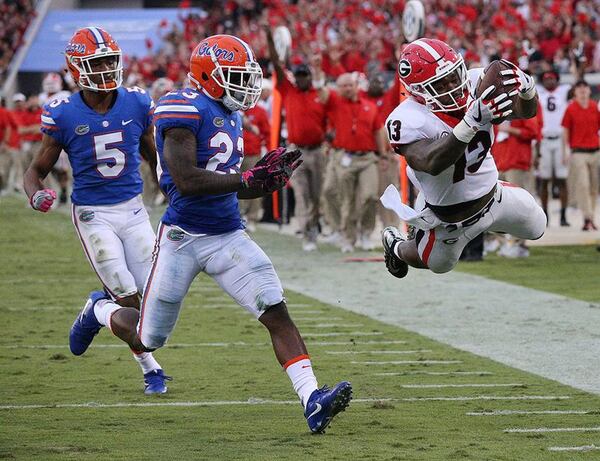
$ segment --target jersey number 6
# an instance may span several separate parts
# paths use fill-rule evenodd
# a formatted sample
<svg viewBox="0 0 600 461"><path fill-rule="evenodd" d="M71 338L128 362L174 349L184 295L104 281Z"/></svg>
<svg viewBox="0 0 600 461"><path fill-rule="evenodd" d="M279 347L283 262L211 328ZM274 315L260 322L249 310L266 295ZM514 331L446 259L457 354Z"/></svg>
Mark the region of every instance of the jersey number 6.
<svg viewBox="0 0 600 461"><path fill-rule="evenodd" d="M96 166L97 170L104 178L113 179L119 176L125 168L126 158L126 153L115 147L109 147L113 144L117 144L123 142L123 131L108 133L93 136L95 157L99 161Z"/></svg>

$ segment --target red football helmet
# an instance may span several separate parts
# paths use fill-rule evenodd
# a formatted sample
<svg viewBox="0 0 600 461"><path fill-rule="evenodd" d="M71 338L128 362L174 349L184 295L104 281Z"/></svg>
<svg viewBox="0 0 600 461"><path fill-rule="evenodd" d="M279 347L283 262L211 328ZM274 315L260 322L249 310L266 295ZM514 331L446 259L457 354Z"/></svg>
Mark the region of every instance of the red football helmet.
<svg viewBox="0 0 600 461"><path fill-rule="evenodd" d="M95 91L111 91L120 87L122 83L123 70L121 49L112 37L105 31L98 27L88 27L77 30L69 42L65 50L67 66L74 80L80 87Z"/></svg>
<svg viewBox="0 0 600 461"><path fill-rule="evenodd" d="M229 35L214 35L201 41L193 51L190 60L190 71L188 75L189 80L198 88L214 99L221 100L230 111L247 110L255 106L259 99L261 93L262 79L262 71L249 46L239 38Z"/></svg>
<svg viewBox="0 0 600 461"><path fill-rule="evenodd" d="M412 42L405 47L400 58L398 69L400 79L409 93L419 102L426 105L431 110L435 112L445 112L460 109L466 106L469 92L469 82L466 67L462 56L444 42L434 39L423 38Z"/></svg>

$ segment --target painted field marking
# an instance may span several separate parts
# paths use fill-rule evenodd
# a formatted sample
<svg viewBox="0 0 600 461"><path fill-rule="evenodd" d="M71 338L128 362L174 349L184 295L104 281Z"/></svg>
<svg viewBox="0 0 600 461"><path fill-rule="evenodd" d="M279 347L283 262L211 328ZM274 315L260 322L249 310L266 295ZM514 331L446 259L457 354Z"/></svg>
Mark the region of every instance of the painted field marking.
<svg viewBox="0 0 600 461"><path fill-rule="evenodd" d="M363 332L357 331L359 332L340 332L318 333L310 333L302 332L301 335L303 337L324 337L347 336L372 336L383 335L383 332Z"/></svg>
<svg viewBox="0 0 600 461"><path fill-rule="evenodd" d="M593 444L591 445L564 447L556 446L552 447L548 447L548 451L559 452L587 452L591 451L600 450L600 446L597 446Z"/></svg>
<svg viewBox="0 0 600 461"><path fill-rule="evenodd" d="M316 321L336 321L343 320L343 318L341 317L310 317L294 316L293 320L296 321L303 321L307 322Z"/></svg>
<svg viewBox="0 0 600 461"><path fill-rule="evenodd" d="M10 404L0 405L0 410L56 409L67 408L121 408L138 407L142 408L149 407L199 407L247 405L298 405L298 400L272 400L256 398L251 398L244 401L192 401L170 402L147 402L131 403L121 402L109 404L95 402L79 403L51 404L26 404L22 405ZM519 396L515 397L495 396L444 397L412 398L372 398L352 399L353 403L398 402L441 401L461 401L484 400L544 400L567 399L571 396L534 396Z"/></svg>
<svg viewBox="0 0 600 461"><path fill-rule="evenodd" d="M355 323L351 324L345 324L327 323L323 323L321 324L307 324L302 327L305 328L359 328L364 326L364 324Z"/></svg>
<svg viewBox="0 0 600 461"><path fill-rule="evenodd" d="M326 351L326 354L335 355L343 355L364 354L406 354L427 353L432 352L432 350L426 349L421 349L419 350L383 350L361 351Z"/></svg>
<svg viewBox="0 0 600 461"><path fill-rule="evenodd" d="M390 372L374 373L373 376L393 376L416 375L421 375L444 376L451 376L456 375L460 376L464 375L467 376L471 375L486 376L494 375L494 373L485 371L465 371L443 372L417 371L407 371L405 372Z"/></svg>
<svg viewBox="0 0 600 461"><path fill-rule="evenodd" d="M320 310L300 310L299 313L304 314L320 314L325 312L321 310Z"/></svg>
<svg viewBox="0 0 600 461"><path fill-rule="evenodd" d="M227 347L238 346L245 347L272 346L270 342L259 343L237 342L208 342L204 343L168 343L164 348L184 348L207 347ZM334 346L339 345L343 346L366 345L389 345L406 344L406 342L397 340L365 341L315 341L307 340L306 342L313 346ZM0 345L0 349L59 349L68 348L69 344L53 344L43 345L21 344L13 344L11 345ZM128 347L124 344L98 344L94 343L92 348L113 348Z"/></svg>
<svg viewBox="0 0 600 461"><path fill-rule="evenodd" d="M400 388L413 389L429 389L452 388L486 388L509 387L526 387L526 384L512 383L483 383L475 384L470 383L466 384L409 384L401 385Z"/></svg>
<svg viewBox="0 0 600 461"><path fill-rule="evenodd" d="M404 365L419 364L423 365L438 364L459 364L464 362L457 360L406 360L404 361L351 361L350 364L369 365Z"/></svg>
<svg viewBox="0 0 600 461"><path fill-rule="evenodd" d="M539 428L509 428L502 431L505 433L540 433L563 432L600 432L600 426L596 426L592 427L572 427L550 428L545 427Z"/></svg>
<svg viewBox="0 0 600 461"><path fill-rule="evenodd" d="M530 411L526 410L492 410L494 411L470 412L465 413L468 416L501 416L524 415L581 415L594 414L598 413L598 410L534 410Z"/></svg>

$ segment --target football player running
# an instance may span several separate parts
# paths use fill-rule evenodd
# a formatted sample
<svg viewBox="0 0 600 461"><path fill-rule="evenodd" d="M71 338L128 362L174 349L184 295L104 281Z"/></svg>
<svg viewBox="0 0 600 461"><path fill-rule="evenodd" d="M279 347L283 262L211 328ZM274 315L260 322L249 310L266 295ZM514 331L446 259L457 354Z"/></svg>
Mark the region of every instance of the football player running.
<svg viewBox="0 0 600 461"><path fill-rule="evenodd" d="M139 309L141 293L150 268L153 244L155 236L146 211L141 200L142 182L139 170L141 153L155 169L156 155L151 119L153 103L145 91L137 87L121 88L123 70L121 50L110 34L96 26L77 30L65 49L68 69L81 90L67 98L54 100L45 105L41 117L42 144L39 152L24 176L24 186L33 210L48 212L56 198L56 191L44 187L43 181L56 163L62 150L66 151L73 171L72 220L88 260L104 287L104 291L92 292L86 305L90 307L95 299L108 297L119 305ZM165 393L168 378L150 352L133 348L134 357L142 369L146 394ZM82 355L79 330L73 329L70 339L70 347L73 354Z"/></svg>
<svg viewBox="0 0 600 461"><path fill-rule="evenodd" d="M278 148L268 153L250 170L240 173L243 154L242 117L239 110L248 110L257 103L261 92L262 72L249 46L237 37L216 34L201 41L193 52L190 61L189 88L168 93L160 99L154 112L157 148L160 160L160 187L169 198L169 205L159 225L151 271L145 286L141 310L122 307L106 297L92 297L73 328L82 333L81 348L86 350L101 325L110 326L111 331L134 349L150 351L163 346L171 335L190 285L199 273L206 272L238 303L258 319L269 331L276 357L287 373L305 409L305 415L311 432L323 432L335 415L346 408L351 398L351 384L343 381L331 389L324 387L319 389L304 342L288 313L280 281L269 258L246 233L240 216L238 199L252 199L269 194L285 185L301 162L299 152Z"/></svg>
<svg viewBox="0 0 600 461"><path fill-rule="evenodd" d="M408 44L400 57L398 70L400 78L410 96L391 113L386 122L388 137L395 151L406 158L408 175L412 183L420 192L416 202L416 209L405 220L415 228L414 235L407 239L394 226L384 229L382 236L387 269L399 279L407 275L408 267L427 268L436 273L444 273L453 269L467 243L485 230L509 233L519 238L531 240L539 239L545 231L546 218L542 209L528 192L509 183L498 181L498 172L490 151L494 136L492 124L505 119L529 118L535 116L538 107L534 80L508 61L497 79L498 89L493 85L483 91L479 99L472 95L483 72L481 68L467 71L462 57L442 41L423 38ZM399 200L397 193L388 195L388 204ZM404 206L394 202L396 208ZM387 192L382 199L385 204Z"/></svg>

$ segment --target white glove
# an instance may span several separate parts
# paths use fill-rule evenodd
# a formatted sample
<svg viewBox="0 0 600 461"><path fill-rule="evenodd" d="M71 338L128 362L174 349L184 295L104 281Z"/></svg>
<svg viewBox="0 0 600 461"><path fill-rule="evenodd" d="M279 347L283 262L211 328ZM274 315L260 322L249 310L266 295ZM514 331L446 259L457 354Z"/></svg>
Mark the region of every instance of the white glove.
<svg viewBox="0 0 600 461"><path fill-rule="evenodd" d="M30 200L30 204L33 209L44 213L48 212L52 206L53 203L57 197L56 191L46 188L48 189L39 190L33 194Z"/></svg>
<svg viewBox="0 0 600 461"><path fill-rule="evenodd" d="M502 93L491 100L485 99L495 91L495 86L493 85L485 90L479 98L474 99L470 96L467 105L467 110L461 122L454 127L453 132L457 139L468 144L477 132L493 121L499 118L504 118L512 113L512 101L507 93Z"/></svg>
<svg viewBox="0 0 600 461"><path fill-rule="evenodd" d="M502 62L510 66L512 69L506 69L500 72L503 79L502 84L505 86L516 86L516 90L509 93L511 97L517 94L524 100L531 100L536 94L536 88L534 79L521 70L519 67L509 61L503 59Z"/></svg>

